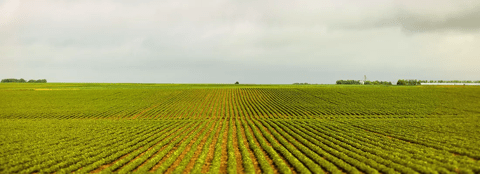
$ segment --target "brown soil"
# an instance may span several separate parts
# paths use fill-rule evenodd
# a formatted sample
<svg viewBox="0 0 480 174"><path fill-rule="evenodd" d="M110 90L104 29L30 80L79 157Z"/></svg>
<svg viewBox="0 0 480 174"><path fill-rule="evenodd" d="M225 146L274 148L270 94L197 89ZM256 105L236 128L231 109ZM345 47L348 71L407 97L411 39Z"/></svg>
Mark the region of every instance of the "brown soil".
<svg viewBox="0 0 480 174"><path fill-rule="evenodd" d="M370 131L366 129L364 129L365 131L373 133L377 135L383 136L388 138L391 139L392 139L404 142L411 144L411 142L409 141L404 140L393 137L386 135L371 131Z"/></svg>
<svg viewBox="0 0 480 174"><path fill-rule="evenodd" d="M471 161L475 162L479 162L475 159L470 157L466 157ZM452 153L452 156L463 156L457 153Z"/></svg>
<svg viewBox="0 0 480 174"><path fill-rule="evenodd" d="M252 129L248 124L249 123L246 123L246 121L244 122L247 124L247 125L248 129L244 131L247 131L252 135L256 146L260 148L263 153L263 155L268 163L269 163L272 168L274 172L275 173L279 173L277 168L276 167L273 163L272 159L271 158L265 151L259 143L257 139L254 135Z"/></svg>
<svg viewBox="0 0 480 174"><path fill-rule="evenodd" d="M136 119L137 118L146 112L158 106L159 105L161 104L156 104L152 106L143 110L139 113L133 116L131 119Z"/></svg>
<svg viewBox="0 0 480 174"><path fill-rule="evenodd" d="M295 141L301 144L300 142L299 142L295 139L288 139L282 136L274 127L270 126L274 132L278 134L284 138L288 144L296 148L297 147L290 142L291 141ZM265 129L269 132L267 133L271 134L271 133L266 127ZM262 125L264 124L260 122Z"/></svg>
<svg viewBox="0 0 480 174"><path fill-rule="evenodd" d="M98 173L107 168L111 166L117 162L123 159L129 155L130 154L136 151L141 148L143 147L141 147L137 149L130 153L128 153L124 155L112 162L108 164L103 165L96 169L90 172L91 173Z"/></svg>
<svg viewBox="0 0 480 174"><path fill-rule="evenodd" d="M181 162L185 156L190 150L198 151L200 151L196 149L201 146L193 147L192 146L195 142L197 140L200 138L204 139L204 138L209 136L200 137L203 132L204 131L212 129L210 128L203 128L191 141L187 146L172 164L172 165L164 172L169 174L173 172ZM187 137L188 139L188 136Z"/></svg>
<svg viewBox="0 0 480 174"><path fill-rule="evenodd" d="M135 169L132 171L137 171L138 169L142 167L152 158L157 155L158 155L158 153L165 149L168 145L168 143L166 144L161 148L153 155L146 160L140 165ZM170 130L169 133L173 134L173 131L182 131L183 129L178 130L174 129L172 130ZM180 136L182 135L177 135L177 137L174 138L169 141L171 142L173 141ZM165 137L163 140L159 141L159 143L164 140L169 138L169 137L173 135L168 135L170 136ZM153 146L148 149L147 151L149 151L154 148L153 147L157 145L157 144Z"/></svg>
<svg viewBox="0 0 480 174"><path fill-rule="evenodd" d="M205 163L202 169L201 173L207 173L209 170L212 163L212 161L214 156L215 146L218 139L217 136L218 138L221 129L223 125L223 121L221 119L217 120L220 121L219 129L217 131L209 148L209 152L206 158Z"/></svg>
<svg viewBox="0 0 480 174"><path fill-rule="evenodd" d="M250 148L249 144L248 144L246 136L244 130L243 125L242 127L240 122L240 128L239 126L243 140L244 145L247 149L249 153L249 156L253 163L255 169L255 173L262 173L259 165L258 162L255 157L253 152Z"/></svg>
<svg viewBox="0 0 480 174"><path fill-rule="evenodd" d="M281 109L277 108L278 107L277 104L272 104L268 105L265 103L270 103L271 101L275 101L275 99L270 95L266 93L264 92L266 91L259 91L255 90L254 94L260 98L262 99L262 103L261 105L267 110L267 114L271 114L269 115L275 118L288 118L282 111ZM265 117L269 117L267 116L262 116Z"/></svg>
<svg viewBox="0 0 480 174"><path fill-rule="evenodd" d="M144 146L140 147L130 153L129 153L125 155L124 155L113 162L108 164L103 165L96 169L90 172L91 173L97 173L101 171L106 168L110 167L112 165L128 156L130 154L142 148L144 148L142 147ZM161 139L160 141L155 144L149 148L148 149L147 151L151 150L152 148L162 141ZM142 153L134 159L132 161L138 158L143 155L146 151ZM172 126L169 126L165 128L163 129L167 129L171 127ZM163 133L163 131L158 132L161 133ZM169 132L173 131L171 130L169 131L167 132ZM165 137L168 138L168 137L169 136Z"/></svg>
<svg viewBox="0 0 480 174"><path fill-rule="evenodd" d="M194 167L197 160L202 151L205 144L207 140L210 135L211 134L207 134L201 141L201 142L198 147L202 149L201 150L197 150L193 156L191 160L187 165L184 170L183 173L190 173L190 172L193 168ZM213 132L215 134L214 130L215 126L215 123L209 130L209 132Z"/></svg>
<svg viewBox="0 0 480 174"><path fill-rule="evenodd" d="M293 168L293 167L283 156L283 155L274 149L284 162L285 162L292 172L292 173L296 173L295 168ZM263 124L261 128L261 129L265 131L275 142L276 143L283 146L282 144L278 142L275 138L267 128L263 127ZM268 140L264 137L263 138L267 144L273 148ZM260 133L262 132L259 127L256 126L256 131L257 129ZM256 121L257 120L252 120L252 122ZM255 123L254 124L255 126Z"/></svg>
<svg viewBox="0 0 480 174"><path fill-rule="evenodd" d="M202 119L206 118L215 119L215 108L217 107L215 107L218 102L219 102L218 99L219 98L218 91L215 91L215 95L214 93L213 98L211 104L207 107L209 107L209 111L208 111L207 115L205 115L204 117L200 117L198 118Z"/></svg>
<svg viewBox="0 0 480 174"><path fill-rule="evenodd" d="M237 131L235 123L235 121L233 121L232 126L233 131L232 132L233 145L235 152L237 168L237 173L243 173L244 169L242 163L242 157L240 152L240 148L239 150L238 146Z"/></svg>
<svg viewBox="0 0 480 174"><path fill-rule="evenodd" d="M365 131L376 134L377 135L383 136L388 138L390 139L394 138L392 139L397 139L387 135L385 135L375 132L370 131L366 129L364 129ZM399 140L398 138L397 140ZM404 141L403 139L402 141ZM408 143L410 143L409 141Z"/></svg>
<svg viewBox="0 0 480 174"><path fill-rule="evenodd" d="M151 172L153 172L160 167L160 165L172 155L178 148L183 142L184 141L195 132L195 130L191 130L193 131L189 132L187 136L186 136L179 142L164 156L150 171ZM175 139L179 137L177 135L177 137ZM169 144L165 145L168 146L168 145ZM178 135L181 136L183 135ZM195 128L197 128L196 126ZM172 141L174 141L173 139Z"/></svg>
<svg viewBox="0 0 480 174"><path fill-rule="evenodd" d="M208 93L202 98L204 99L199 105L198 109L196 109L198 114L196 115L198 116L194 118L196 119L200 119L200 117L207 113L205 113L208 108L209 104L210 104L212 99L211 95L213 94Z"/></svg>
<svg viewBox="0 0 480 174"><path fill-rule="evenodd" d="M222 151L221 160L220 173L226 173L227 169L227 162L228 158L227 149L227 143L229 124L227 119L225 126L225 129L223 134L222 145Z"/></svg>

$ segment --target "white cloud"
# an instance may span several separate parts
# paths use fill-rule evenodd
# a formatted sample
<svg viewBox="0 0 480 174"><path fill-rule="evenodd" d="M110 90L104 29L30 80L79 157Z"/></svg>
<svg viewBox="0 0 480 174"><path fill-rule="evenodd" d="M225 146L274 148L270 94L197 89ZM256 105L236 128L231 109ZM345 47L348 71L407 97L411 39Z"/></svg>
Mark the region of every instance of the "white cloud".
<svg viewBox="0 0 480 174"><path fill-rule="evenodd" d="M20 5L20 0L8 0L4 2L3 2L0 7L0 27L6 27L12 23L18 22L16 21L15 20L15 14L18 9Z"/></svg>
<svg viewBox="0 0 480 174"><path fill-rule="evenodd" d="M237 79L251 83L291 83L295 82L332 83L337 79L360 78L365 74L374 79L394 81L399 78L413 78L442 79L441 75L449 74L449 78L474 78L480 71L475 69L480 63L475 56L480 54L479 32L480 22L475 21L480 13L476 13L480 3L476 1L464 1L442 0L438 1L380 0L356 1L352 0L246 1L213 0L205 1L114 1L110 0L84 1L37 0L33 1L0 1L0 13L7 14L0 18L0 53L1 75L29 78L34 74L55 81L98 81L119 82L227 82Z"/></svg>

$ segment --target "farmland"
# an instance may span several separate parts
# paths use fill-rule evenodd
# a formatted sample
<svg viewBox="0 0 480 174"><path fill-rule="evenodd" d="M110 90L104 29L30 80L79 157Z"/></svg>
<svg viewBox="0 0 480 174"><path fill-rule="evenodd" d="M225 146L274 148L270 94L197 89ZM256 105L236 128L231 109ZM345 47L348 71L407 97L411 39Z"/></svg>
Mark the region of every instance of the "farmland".
<svg viewBox="0 0 480 174"><path fill-rule="evenodd" d="M480 173L480 86L411 86L275 85L219 85L185 84L93 84L67 83L21 84L0 84L0 173L144 173L148 172L157 173Z"/></svg>

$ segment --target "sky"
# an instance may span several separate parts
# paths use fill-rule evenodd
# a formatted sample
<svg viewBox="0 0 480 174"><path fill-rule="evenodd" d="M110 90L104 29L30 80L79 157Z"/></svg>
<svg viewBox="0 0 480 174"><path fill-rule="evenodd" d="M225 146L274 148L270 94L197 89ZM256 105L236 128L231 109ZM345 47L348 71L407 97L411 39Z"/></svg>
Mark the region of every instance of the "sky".
<svg viewBox="0 0 480 174"><path fill-rule="evenodd" d="M362 79L365 74L368 80L396 81L400 79L444 80L480 80L480 1L476 0L267 0L260 1L244 0L164 0L160 1L148 0L141 1L125 0L84 0L80 1L60 0L0 0L0 78L46 79L50 82L105 82L128 83L219 83L290 84L294 83L333 84L337 80Z"/></svg>

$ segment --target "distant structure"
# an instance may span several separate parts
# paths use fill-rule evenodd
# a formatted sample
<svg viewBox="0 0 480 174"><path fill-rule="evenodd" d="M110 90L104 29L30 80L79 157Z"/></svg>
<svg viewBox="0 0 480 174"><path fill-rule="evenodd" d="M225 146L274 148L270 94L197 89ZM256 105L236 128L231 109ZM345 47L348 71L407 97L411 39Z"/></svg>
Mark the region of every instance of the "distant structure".
<svg viewBox="0 0 480 174"><path fill-rule="evenodd" d="M364 85L367 80L366 74L365 76L364 74L364 79L359 81L361 85Z"/></svg>

